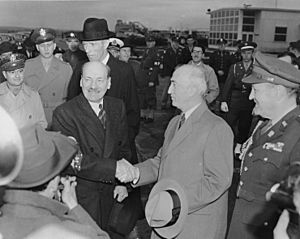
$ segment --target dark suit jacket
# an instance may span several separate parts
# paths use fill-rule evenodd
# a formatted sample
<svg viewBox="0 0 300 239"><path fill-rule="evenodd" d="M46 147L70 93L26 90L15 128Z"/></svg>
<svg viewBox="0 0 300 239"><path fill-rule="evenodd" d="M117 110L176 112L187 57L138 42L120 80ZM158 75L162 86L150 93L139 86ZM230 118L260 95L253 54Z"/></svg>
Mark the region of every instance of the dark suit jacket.
<svg viewBox="0 0 300 239"><path fill-rule="evenodd" d="M53 115L53 131L60 131L65 135L74 137L77 141L83 154L81 170L78 174L77 194L79 202L89 213L99 225L102 229L106 230L107 221L110 213L113 201L113 190L116 184L115 179L116 161L124 157L128 159L131 155L128 143L126 114L124 105L121 100L111 97L105 96L103 102L107 117L106 130L104 130L100 121L83 94L80 95L56 108ZM88 180L82 180L80 177L88 178ZM99 182L88 181L94 180Z"/></svg>
<svg viewBox="0 0 300 239"><path fill-rule="evenodd" d="M111 88L107 91L106 95L118 98L123 100L125 104L128 124L130 130L129 133L129 137L131 138L131 131L134 131L134 138L138 132L140 120L140 112L138 98L137 94L135 76L132 67L128 63L122 62L116 59L111 55L110 56L107 64L111 70ZM80 80L81 76L82 66L86 61L81 61L74 70L68 89L67 101L78 95L81 91L80 84Z"/></svg>

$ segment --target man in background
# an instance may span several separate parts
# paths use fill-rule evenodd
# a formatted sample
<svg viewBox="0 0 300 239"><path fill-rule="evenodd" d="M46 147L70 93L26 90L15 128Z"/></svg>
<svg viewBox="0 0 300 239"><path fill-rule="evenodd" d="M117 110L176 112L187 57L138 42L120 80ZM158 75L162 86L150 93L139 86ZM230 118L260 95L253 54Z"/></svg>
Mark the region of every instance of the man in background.
<svg viewBox="0 0 300 239"><path fill-rule="evenodd" d="M33 42L36 44L36 47L40 54L40 55L34 58L29 59L25 62L24 75L24 79L26 84L35 90L39 93L42 101L48 125L51 129L52 114L54 109L59 105L65 102L66 100L68 86L72 73L72 69L70 65L56 58L53 54L56 47L55 39L56 35L55 31L51 29L47 28L36 28L31 37Z"/></svg>
<svg viewBox="0 0 300 239"><path fill-rule="evenodd" d="M87 61L87 57L85 52L80 49L80 42L77 33L73 32L74 31L70 31L65 33L65 40L68 47L68 49L63 53L62 58L65 62L68 62L71 66L73 70L77 67L78 62L85 61Z"/></svg>

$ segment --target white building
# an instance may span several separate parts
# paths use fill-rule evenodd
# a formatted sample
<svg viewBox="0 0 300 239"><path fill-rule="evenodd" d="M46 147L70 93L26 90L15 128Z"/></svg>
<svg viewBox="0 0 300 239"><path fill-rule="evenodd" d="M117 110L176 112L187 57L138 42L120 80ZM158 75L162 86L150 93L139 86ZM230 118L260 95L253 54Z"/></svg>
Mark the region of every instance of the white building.
<svg viewBox="0 0 300 239"><path fill-rule="evenodd" d="M224 8L213 11L210 12L210 33L209 44L212 46L216 45L217 38L225 38L228 42L228 46L234 46L237 40L250 41L255 41L258 45L258 50L266 52L279 52L287 49L289 42L299 40L300 38L300 10L269 8L262 8L246 7L244 8Z"/></svg>

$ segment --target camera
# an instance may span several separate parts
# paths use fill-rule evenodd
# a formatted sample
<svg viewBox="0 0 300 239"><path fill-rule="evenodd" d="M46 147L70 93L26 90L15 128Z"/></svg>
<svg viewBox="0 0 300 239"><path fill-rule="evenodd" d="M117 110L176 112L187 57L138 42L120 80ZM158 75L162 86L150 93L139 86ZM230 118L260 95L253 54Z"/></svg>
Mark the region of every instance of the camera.
<svg viewBox="0 0 300 239"><path fill-rule="evenodd" d="M294 193L296 191L300 192L300 162L296 162L292 164L288 170L286 178L282 181L272 186L272 188L266 193L266 197L267 201L270 201L276 204L282 209L286 209L290 211L291 212L293 212L297 213L296 208L293 201Z"/></svg>
<svg viewBox="0 0 300 239"><path fill-rule="evenodd" d="M287 233L289 236L289 238L300 238L294 235L299 235L299 218L300 220L299 214L296 209L294 202L294 192L300 193L300 162L296 162L292 164L288 170L286 178L279 183L273 185L271 189L266 193L266 197L267 201L273 202L275 204L281 209L287 209L289 213L289 219L290 217Z"/></svg>

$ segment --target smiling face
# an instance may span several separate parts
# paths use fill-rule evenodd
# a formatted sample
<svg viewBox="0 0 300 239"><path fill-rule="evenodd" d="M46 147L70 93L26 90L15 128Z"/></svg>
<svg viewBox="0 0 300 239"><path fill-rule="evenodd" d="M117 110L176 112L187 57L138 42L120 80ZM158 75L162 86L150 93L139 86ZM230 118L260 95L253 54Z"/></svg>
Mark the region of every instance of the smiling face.
<svg viewBox="0 0 300 239"><path fill-rule="evenodd" d="M12 87L21 86L24 80L24 68L20 68L12 71L4 71L3 74L7 81L7 84Z"/></svg>
<svg viewBox="0 0 300 239"><path fill-rule="evenodd" d="M258 84L253 84L252 87L251 94L250 92L249 98L250 100L254 100L255 104L255 106L253 110L254 115L259 115L265 118L270 118L271 115L274 110L276 99L277 101L277 94L276 85L275 85L268 83L262 83Z"/></svg>
<svg viewBox="0 0 300 239"><path fill-rule="evenodd" d="M88 101L96 103L100 103L106 92L110 87L110 77L108 77L108 71L107 67L103 64L99 62L89 62L84 65L80 85L82 89L83 94Z"/></svg>
<svg viewBox="0 0 300 239"><path fill-rule="evenodd" d="M119 58L121 61L128 62L131 56L131 48L129 47L124 47L120 49L120 56Z"/></svg>
<svg viewBox="0 0 300 239"><path fill-rule="evenodd" d="M89 59L89 61L101 61L106 57L107 53L107 49L109 42L108 40L99 40L95 41L83 41L82 44L86 52Z"/></svg>
<svg viewBox="0 0 300 239"><path fill-rule="evenodd" d="M66 43L68 47L72 52L76 51L79 47L80 43L78 39L76 38L68 38L66 41Z"/></svg>

